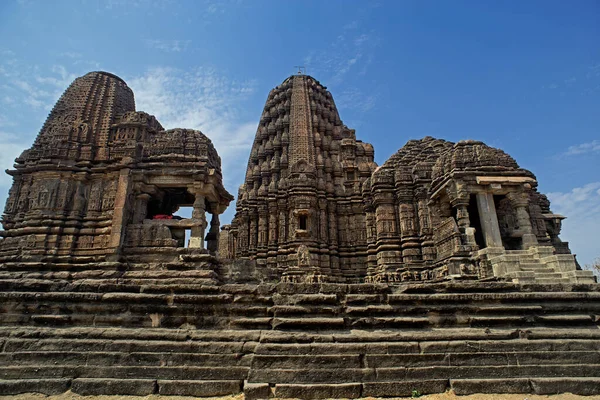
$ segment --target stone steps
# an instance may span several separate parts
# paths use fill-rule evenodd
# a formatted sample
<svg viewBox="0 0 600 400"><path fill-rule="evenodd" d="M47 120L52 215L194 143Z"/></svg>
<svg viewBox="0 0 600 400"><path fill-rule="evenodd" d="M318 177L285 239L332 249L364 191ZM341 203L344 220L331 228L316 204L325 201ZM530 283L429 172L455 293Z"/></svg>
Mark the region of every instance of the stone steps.
<svg viewBox="0 0 600 400"><path fill-rule="evenodd" d="M122 284L109 280L84 280L0 279L0 395L34 390L44 393L61 393L68 389L79 394L173 394L197 396L215 396L244 392L249 399L270 396L311 398L410 395L412 390L439 392L454 387L466 393L475 388L483 375L501 379L507 389L535 391L533 381L547 378L546 389L562 382L575 392L600 393L600 387L589 389L600 377L600 288L583 285L518 285L503 283L404 285L242 285Z"/></svg>
<svg viewBox="0 0 600 400"><path fill-rule="evenodd" d="M341 364L346 368L391 368L400 365L407 367L424 367L433 365L462 366L535 365L542 362L546 365L583 363L588 364L600 364L600 353L596 351L581 351L541 352L531 351L509 352L428 353L422 354L401 353L391 354L378 354L376 345L373 352L369 349L363 349L364 353L345 352L343 348L338 348L338 353L332 354L285 355L277 354L273 355L242 353L168 353L158 352L134 353L110 352L52 351L9 352L0 354L0 365L40 366L46 363L53 364L60 359L60 366L108 366L117 365L125 367L150 366L160 367L183 366L206 366L217 367L225 365L233 367L250 367L260 369L287 369L301 366L313 368L339 368Z"/></svg>

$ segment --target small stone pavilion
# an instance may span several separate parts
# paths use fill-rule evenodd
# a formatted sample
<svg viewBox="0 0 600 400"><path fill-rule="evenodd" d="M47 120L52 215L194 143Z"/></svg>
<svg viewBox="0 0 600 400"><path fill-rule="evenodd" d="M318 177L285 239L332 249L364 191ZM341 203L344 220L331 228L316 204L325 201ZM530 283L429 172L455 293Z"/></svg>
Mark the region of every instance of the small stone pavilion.
<svg viewBox="0 0 600 400"><path fill-rule="evenodd" d="M23 152L16 160L15 169L7 172L13 176L14 183L10 191L2 221L4 231L0 231L0 262L77 262L122 261L134 257L150 259L178 260L181 252L192 253L206 246L209 253L216 253L219 230L219 217L233 198L222 186L220 159L210 140L199 131L184 129L165 130L153 116L135 110L134 94L122 79L107 72L93 72L75 80L55 105L31 148ZM177 207L193 207L192 219L172 219ZM207 224L206 212L212 216ZM188 230L189 243L184 242Z"/></svg>
<svg viewBox="0 0 600 400"><path fill-rule="evenodd" d="M253 260L261 276L289 282L422 282L450 279L505 279L516 282L594 282L593 273L580 269L567 244L559 240L562 216L551 213L548 199L536 190L537 182L533 173L523 169L507 154L477 141L462 141L457 144L429 137L410 141L379 168L375 163L373 146L357 139L354 131L343 125L330 92L311 76L297 75L289 78L270 92L258 128L248 163L245 180L239 189L235 219L222 229L221 258Z"/></svg>

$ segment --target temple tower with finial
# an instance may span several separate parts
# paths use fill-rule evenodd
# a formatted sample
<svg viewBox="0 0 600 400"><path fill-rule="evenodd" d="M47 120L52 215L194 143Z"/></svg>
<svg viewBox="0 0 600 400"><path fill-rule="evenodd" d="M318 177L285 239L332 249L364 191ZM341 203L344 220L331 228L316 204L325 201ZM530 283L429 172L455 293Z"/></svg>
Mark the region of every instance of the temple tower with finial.
<svg viewBox="0 0 600 400"><path fill-rule="evenodd" d="M315 79L300 73L290 77L270 92L257 131L248 162L245 180L239 190L235 217L228 232L227 258L251 258L273 278L296 282L319 281L346 281L363 277L366 273L366 257L365 218L361 193L361 185L375 169L373 146L356 139L355 132L342 123L331 93Z"/></svg>

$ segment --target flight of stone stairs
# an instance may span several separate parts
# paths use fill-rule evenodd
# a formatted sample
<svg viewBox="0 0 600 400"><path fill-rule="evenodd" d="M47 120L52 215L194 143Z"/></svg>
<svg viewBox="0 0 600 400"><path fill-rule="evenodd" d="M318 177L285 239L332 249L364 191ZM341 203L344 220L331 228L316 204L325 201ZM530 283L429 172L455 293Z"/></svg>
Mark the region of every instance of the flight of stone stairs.
<svg viewBox="0 0 600 400"><path fill-rule="evenodd" d="M495 255L489 254L489 260L495 271L495 276L503 276L511 280L516 283L537 283L541 284L578 283L595 283L595 278L592 271L581 270L577 270L575 258L572 254L552 254L552 247L534 247L527 250L505 250L500 254Z"/></svg>
<svg viewBox="0 0 600 400"><path fill-rule="evenodd" d="M53 394L69 391L80 394L219 396L244 392L247 398L345 398L407 396L453 390L458 394L503 392L551 394L562 392L600 395L600 285L573 284L527 285L503 282L462 282L386 285L299 284L213 285L154 279L117 281L89 275L80 280L28 276L4 271L0 283L0 395L30 392Z"/></svg>

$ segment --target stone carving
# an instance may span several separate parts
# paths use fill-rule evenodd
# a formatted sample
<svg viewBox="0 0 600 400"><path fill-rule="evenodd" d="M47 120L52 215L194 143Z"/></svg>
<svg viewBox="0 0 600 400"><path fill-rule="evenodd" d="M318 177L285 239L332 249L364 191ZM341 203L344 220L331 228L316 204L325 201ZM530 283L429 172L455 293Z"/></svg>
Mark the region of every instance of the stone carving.
<svg viewBox="0 0 600 400"><path fill-rule="evenodd" d="M488 278L495 272L511 279L511 272L494 264L494 257L486 255L493 249L495 257L513 251L536 251L542 246L542 251L569 255L567 270L577 268L567 244L558 239L561 217L550 213L548 199L536 191L537 183L533 174L519 167L514 159L502 151L476 141L450 142L429 137L410 141L380 167L376 169L371 145L357 140L355 132L342 124L331 94L314 78L300 74L287 79L269 93L248 160L245 182L240 186L235 215L222 248L229 252L222 257L256 260L258 267L268 269L264 274L290 282L302 282L314 279L332 282L385 282L438 280L458 276L469 279ZM311 269L303 268L306 254L320 254L311 261Z"/></svg>
<svg viewBox="0 0 600 400"><path fill-rule="evenodd" d="M298 267L306 267L310 265L310 253L308 247L304 245L301 245L298 249L297 255L298 259Z"/></svg>
<svg viewBox="0 0 600 400"><path fill-rule="evenodd" d="M228 240L237 240L237 246L222 246L236 250L226 258L249 258L259 261L276 256L277 266L271 273L279 276L287 267L296 269L300 248L321 256L311 261L311 270L299 271L307 276L295 279L342 281L345 274L365 275L359 266L366 263L366 243L357 246L359 238L364 236L364 219L362 207L352 208L352 204L361 204L360 184L368 178L375 168L373 147L356 139L355 132L342 124L331 94L317 81L310 76L299 75L288 78L270 93L260 121L247 165L245 182L240 188L236 206L236 214L230 226ZM271 245L271 257L264 249ZM260 210L266 210L267 214L261 214Z"/></svg>
<svg viewBox="0 0 600 400"><path fill-rule="evenodd" d="M97 260L116 255L124 257L142 247L162 247L161 254L169 254L164 248L171 249L176 260L183 244L181 236L188 229L204 243L204 211L215 216L223 212L232 198L222 185L220 159L210 140L199 131L184 129L165 130L153 116L135 110L133 93L122 79L105 72L93 72L74 80L55 105L33 145L16 159L16 168L9 172L14 179L2 220L3 229L0 234L0 264L5 260L13 260L15 256L32 260L48 260L50 255L71 262L92 257ZM170 215L176 206L197 206L199 214L190 220L143 223L159 214ZM218 239L218 226L212 226L208 247L215 253ZM213 217L214 225L218 225L218 218Z"/></svg>

